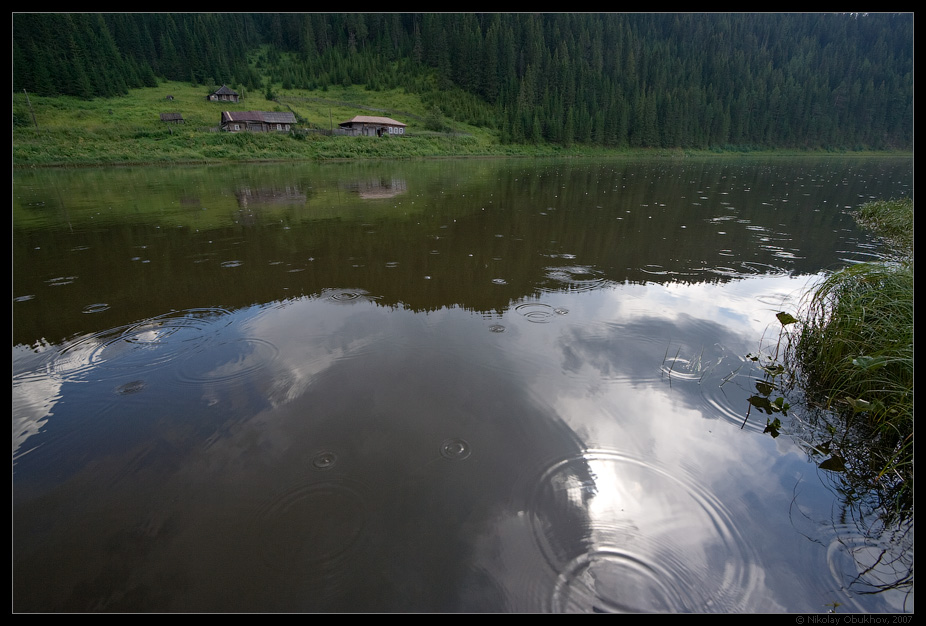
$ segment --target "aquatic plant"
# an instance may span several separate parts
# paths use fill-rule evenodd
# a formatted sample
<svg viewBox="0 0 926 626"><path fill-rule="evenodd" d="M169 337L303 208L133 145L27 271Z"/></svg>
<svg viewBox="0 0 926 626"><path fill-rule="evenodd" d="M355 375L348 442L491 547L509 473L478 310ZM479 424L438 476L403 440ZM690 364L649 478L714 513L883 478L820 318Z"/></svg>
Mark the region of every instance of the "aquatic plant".
<svg viewBox="0 0 926 626"><path fill-rule="evenodd" d="M870 594L892 588L912 591L913 465L913 300L914 294L912 200L869 203L858 212L857 219L888 240L900 261L858 264L830 274L807 293L796 315L777 313L781 328L774 356L764 357L764 379L756 382L757 393L749 399L749 409L760 408L771 416L765 431L775 437L783 427L777 414L786 415L784 396L800 397L798 414L793 416L787 428L826 472L842 499L841 522L851 521L879 546L886 546L874 561L862 567L856 583Z"/></svg>
<svg viewBox="0 0 926 626"><path fill-rule="evenodd" d="M790 343L787 358L788 365L797 375L808 400L814 405L832 412L842 420L843 441L864 442L865 446L843 445L843 458L858 455L856 462L846 461L847 471L857 471L897 514L912 513L913 452L913 267L905 263L872 263L853 266L828 276L808 297L801 313L800 331Z"/></svg>
<svg viewBox="0 0 926 626"><path fill-rule="evenodd" d="M913 201L908 198L867 203L856 212L857 220L885 239L899 261L858 264L828 276L808 296L802 309L801 332L791 344L788 354L789 361L800 376L809 399L844 418L846 428L864 441L863 459L847 464L848 472L863 465L876 470L872 487L884 504L898 516L912 515L913 469Z"/></svg>
<svg viewBox="0 0 926 626"><path fill-rule="evenodd" d="M776 316L781 325L778 341L776 345L774 354L765 356L764 364L760 364L760 368L763 373L763 378L755 380L756 393L748 398L749 405L743 425L748 421L753 407L768 415L766 427L763 432L770 434L774 439L779 436L782 425L778 414L786 417L790 404L785 400L786 386L786 368L779 362L782 340L787 337L787 327L795 323L797 319L787 312L779 312ZM763 356L750 354L746 357L754 362L763 361Z"/></svg>
<svg viewBox="0 0 926 626"><path fill-rule="evenodd" d="M876 593L889 590L913 591L913 274L911 265L874 263L854 266L828 276L807 295L797 317L783 311L776 315L780 323L778 342L772 354L746 355L760 367L761 376L755 379L755 392L749 398L744 427L754 409L767 415L764 432L776 438L785 431L807 452L840 500L837 524L850 524L866 538L864 543L845 545L847 552L858 559L858 573L851 585L857 593Z"/></svg>

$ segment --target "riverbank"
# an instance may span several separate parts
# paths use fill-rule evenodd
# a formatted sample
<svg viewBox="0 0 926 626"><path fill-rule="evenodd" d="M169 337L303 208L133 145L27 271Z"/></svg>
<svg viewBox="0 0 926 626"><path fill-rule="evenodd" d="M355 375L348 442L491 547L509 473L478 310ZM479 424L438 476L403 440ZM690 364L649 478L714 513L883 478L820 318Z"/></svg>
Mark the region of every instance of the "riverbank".
<svg viewBox="0 0 926 626"><path fill-rule="evenodd" d="M625 156L656 156L680 158L699 156L823 155L827 154L871 156L872 152L793 152L745 150L709 151L673 149L621 150L579 146L566 148L550 145L540 146L491 143L466 135L435 134L394 138L355 137L287 134L236 134L190 130L126 128L87 130L18 130L14 132L13 153L13 168L36 167L72 167L238 163L250 162L315 161L350 159L398 159L476 157L566 157L585 158Z"/></svg>

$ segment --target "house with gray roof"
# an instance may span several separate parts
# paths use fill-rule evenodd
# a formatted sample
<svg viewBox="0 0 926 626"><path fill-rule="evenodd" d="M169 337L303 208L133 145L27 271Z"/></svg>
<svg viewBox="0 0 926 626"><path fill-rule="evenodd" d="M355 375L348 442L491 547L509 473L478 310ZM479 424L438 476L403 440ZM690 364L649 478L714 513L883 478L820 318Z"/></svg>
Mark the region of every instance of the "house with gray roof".
<svg viewBox="0 0 926 626"><path fill-rule="evenodd" d="M225 102L231 102L238 103L240 98L239 94L225 85L221 85L223 86L206 96L206 100L218 102L220 101Z"/></svg>
<svg viewBox="0 0 926 626"><path fill-rule="evenodd" d="M379 136L390 135L403 135L405 132L406 124L387 117L368 116L358 115L347 121L339 123L339 128L351 135Z"/></svg>

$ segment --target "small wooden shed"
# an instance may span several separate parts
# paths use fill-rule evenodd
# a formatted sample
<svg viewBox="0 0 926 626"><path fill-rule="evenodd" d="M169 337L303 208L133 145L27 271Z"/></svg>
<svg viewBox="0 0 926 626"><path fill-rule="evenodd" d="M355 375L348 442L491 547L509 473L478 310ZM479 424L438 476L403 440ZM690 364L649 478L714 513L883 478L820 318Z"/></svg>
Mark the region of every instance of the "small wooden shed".
<svg viewBox="0 0 926 626"><path fill-rule="evenodd" d="M182 114L178 113L160 113L160 121L168 123L184 123L183 119Z"/></svg>
<svg viewBox="0 0 926 626"><path fill-rule="evenodd" d="M357 116L347 121L339 123L340 128L352 135L376 136L393 135L403 135L405 132L406 124L387 117L367 116Z"/></svg>

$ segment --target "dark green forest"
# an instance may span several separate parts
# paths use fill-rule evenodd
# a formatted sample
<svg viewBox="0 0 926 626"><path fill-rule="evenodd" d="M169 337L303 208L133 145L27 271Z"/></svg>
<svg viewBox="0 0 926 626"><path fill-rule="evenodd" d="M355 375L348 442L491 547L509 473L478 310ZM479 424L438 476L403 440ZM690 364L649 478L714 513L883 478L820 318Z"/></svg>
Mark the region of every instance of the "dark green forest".
<svg viewBox="0 0 926 626"><path fill-rule="evenodd" d="M491 14L309 13L305 14L235 13L22 13L13 15L13 88L18 92L88 98L121 96L133 88L157 86L159 79L188 81L195 85L228 85L236 89L272 94L274 90L319 90L334 85L362 85L371 90L406 89L452 120L495 129L503 142L599 145L618 148L688 148L913 149L913 14L727 13L517 13Z"/></svg>

